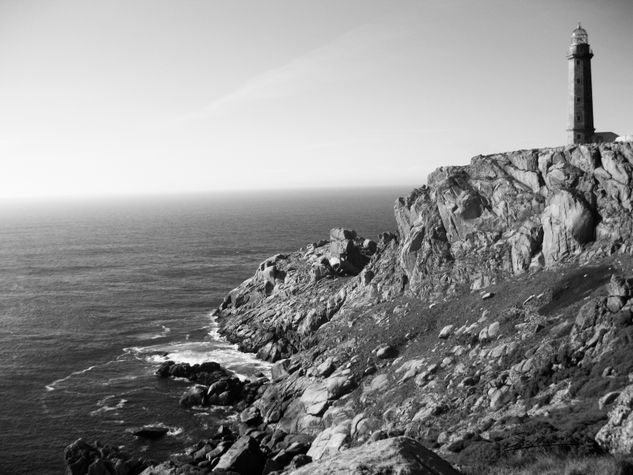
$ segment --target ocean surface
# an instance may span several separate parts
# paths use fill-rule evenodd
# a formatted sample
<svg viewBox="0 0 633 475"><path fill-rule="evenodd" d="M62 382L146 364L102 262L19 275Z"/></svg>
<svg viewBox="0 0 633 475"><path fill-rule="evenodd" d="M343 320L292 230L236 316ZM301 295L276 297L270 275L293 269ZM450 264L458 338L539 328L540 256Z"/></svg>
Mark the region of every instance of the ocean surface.
<svg viewBox="0 0 633 475"><path fill-rule="evenodd" d="M209 434L227 415L223 409L184 410L177 403L187 385L186 381L160 380L153 374L164 359L190 362L217 361L245 377L270 370L268 365L240 352L217 336L210 313L220 304L225 294L254 273L258 263L276 252L290 252L329 235L329 228L341 226L356 229L363 237L374 238L382 231L394 231L393 201L408 192L410 187L291 192L229 193L165 197L35 203L0 204L0 474L63 474L63 448L77 438L117 445L159 460ZM166 438L151 442L136 439L130 432L141 425L161 423L171 428Z"/></svg>

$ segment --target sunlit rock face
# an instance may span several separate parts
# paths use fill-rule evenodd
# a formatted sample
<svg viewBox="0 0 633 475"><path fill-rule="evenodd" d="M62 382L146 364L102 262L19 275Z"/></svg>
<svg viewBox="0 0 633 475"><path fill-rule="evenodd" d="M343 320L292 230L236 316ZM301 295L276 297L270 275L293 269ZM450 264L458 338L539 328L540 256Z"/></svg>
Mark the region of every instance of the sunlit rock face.
<svg viewBox="0 0 633 475"><path fill-rule="evenodd" d="M631 248L632 222L631 180L633 176L633 143L606 143L519 151L472 158L471 165L456 167L441 167L429 176L427 185L398 200L395 205L395 214L400 237L399 264L407 275L410 290L415 294L443 293L459 284L466 284L474 289L484 287L505 277L544 267L550 267L572 258L610 253Z"/></svg>

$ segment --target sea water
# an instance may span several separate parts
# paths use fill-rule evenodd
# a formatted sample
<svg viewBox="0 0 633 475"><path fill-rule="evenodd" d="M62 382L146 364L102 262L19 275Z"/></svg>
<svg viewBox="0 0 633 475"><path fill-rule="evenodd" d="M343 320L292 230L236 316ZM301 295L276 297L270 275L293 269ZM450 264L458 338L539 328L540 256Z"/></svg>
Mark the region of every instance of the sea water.
<svg viewBox="0 0 633 475"><path fill-rule="evenodd" d="M269 366L218 338L211 314L227 292L252 275L258 263L273 254L292 251L328 236L329 228L342 226L355 229L360 235L375 239L381 231L394 231L393 201L409 187L398 188L285 192L233 193L126 199L16 203L0 205L0 473L23 474L58 474L64 471L63 448L77 438L124 446L127 450L160 460L205 436L229 415L223 408L184 410L177 403L188 382L160 379L153 374L158 365L167 359L193 363L213 360L246 377L269 370ZM131 431L144 424L163 424L171 429L165 438L153 442L135 438Z"/></svg>

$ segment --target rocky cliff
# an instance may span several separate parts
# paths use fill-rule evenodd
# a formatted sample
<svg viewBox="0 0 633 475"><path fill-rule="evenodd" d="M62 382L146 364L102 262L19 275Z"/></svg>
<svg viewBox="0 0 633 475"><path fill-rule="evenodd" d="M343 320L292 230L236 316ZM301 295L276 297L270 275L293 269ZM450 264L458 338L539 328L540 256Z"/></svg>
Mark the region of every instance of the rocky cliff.
<svg viewBox="0 0 633 475"><path fill-rule="evenodd" d="M633 336L633 275L631 201L633 170L633 147L629 142L522 151L474 158L469 166L440 168L429 177L428 184L395 203L398 233L384 233L373 242L348 229L332 229L329 240L315 242L291 254L274 256L262 262L253 276L229 293L216 313L222 331L230 340L274 363L270 381L238 382L219 370L221 381L209 376L191 390L204 402L224 400L242 412L232 437L221 434L200 442L179 458L145 473L209 473L220 469L246 473L385 473L386 467L402 467L389 473L458 473L515 473L513 467L529 467L521 473L631 473L633 448L633 360L629 357ZM245 460L258 460L247 467Z"/></svg>
<svg viewBox="0 0 633 475"><path fill-rule="evenodd" d="M399 252L399 263L409 278L411 292L420 296L433 292L452 291L458 284L468 284L472 289L484 287L509 276L544 267L550 267L583 253L586 258L610 254L620 249L630 250L632 229L631 174L633 163L633 148L630 142L610 144L570 146L562 148L529 150L474 158L468 167L442 167L429 176L428 184L396 202L395 213L402 242Z"/></svg>
<svg viewBox="0 0 633 475"><path fill-rule="evenodd" d="M618 252L627 253L633 249L632 235L633 231L631 184L633 173L633 143L610 143L520 151L474 158L469 166L440 168L429 176L428 184L397 200L394 209L399 233L381 235L377 243L360 238L350 231L334 229L330 240L314 243L288 256L278 255L262 263L256 274L230 293L219 312L226 336L248 351L257 351L260 357L273 361L290 355L309 344L311 334L341 310L386 300L403 293L430 302L439 301L461 289L480 289L514 276L572 262L586 262ZM364 259L352 258L354 274L361 272L358 279L324 279L338 275L328 268L329 261L339 266L352 251ZM340 252L344 245L349 252Z"/></svg>

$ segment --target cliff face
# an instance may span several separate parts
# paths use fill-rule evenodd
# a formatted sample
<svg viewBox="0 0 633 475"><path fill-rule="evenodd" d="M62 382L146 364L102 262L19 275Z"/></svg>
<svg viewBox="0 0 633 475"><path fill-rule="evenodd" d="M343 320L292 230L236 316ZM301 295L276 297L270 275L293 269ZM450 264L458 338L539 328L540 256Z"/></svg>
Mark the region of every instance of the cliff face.
<svg viewBox="0 0 633 475"><path fill-rule="evenodd" d="M466 284L473 289L484 287L501 279L535 269L552 266L573 257L589 257L630 249L633 226L630 182L633 175L633 147L631 143L610 143L521 151L474 158L470 165L462 167L442 167L429 176L428 185L413 191L408 197L399 199L395 206L395 214L402 242L399 251L399 263L409 277L410 289L416 296L453 290L458 284Z"/></svg>

